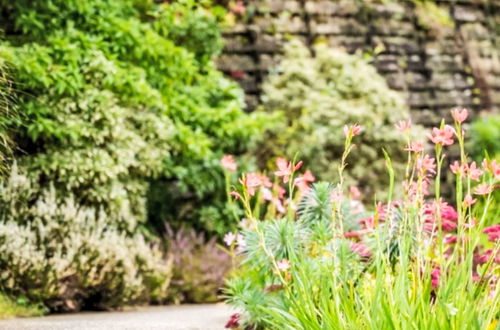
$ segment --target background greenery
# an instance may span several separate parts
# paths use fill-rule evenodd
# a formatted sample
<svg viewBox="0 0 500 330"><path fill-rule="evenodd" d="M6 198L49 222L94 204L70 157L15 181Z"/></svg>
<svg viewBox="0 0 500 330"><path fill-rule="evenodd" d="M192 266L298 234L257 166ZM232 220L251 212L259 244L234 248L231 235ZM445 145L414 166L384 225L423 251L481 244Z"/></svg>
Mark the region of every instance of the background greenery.
<svg viewBox="0 0 500 330"><path fill-rule="evenodd" d="M270 76L263 86L263 105L259 111L277 113L282 117L268 133L256 150L260 160L269 155L293 157L296 153L319 179L333 181L338 177L337 169L344 147L344 135L342 127L347 123L357 123L363 126L363 131L357 144L358 150L349 162L348 183L367 188L365 197L373 200L375 191L379 192L385 190L387 186L386 168L382 148L386 149L393 157L393 163L396 171L401 171L406 163L406 155L401 146L405 144L405 136L393 127L399 120L408 120L410 116L409 111L401 94L389 89L387 83L365 59L358 55L353 55L318 44L313 55L310 50L296 39L285 46L285 56L277 70L277 74ZM415 136L422 140L422 128L418 125L414 125Z"/></svg>

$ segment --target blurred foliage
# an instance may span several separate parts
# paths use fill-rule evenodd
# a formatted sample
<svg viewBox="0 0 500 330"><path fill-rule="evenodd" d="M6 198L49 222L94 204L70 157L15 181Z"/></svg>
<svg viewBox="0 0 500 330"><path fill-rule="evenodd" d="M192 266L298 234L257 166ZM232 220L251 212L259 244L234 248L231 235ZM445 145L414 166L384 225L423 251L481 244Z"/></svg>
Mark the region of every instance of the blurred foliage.
<svg viewBox="0 0 500 330"><path fill-rule="evenodd" d="M471 150L477 160L482 160L487 155L500 161L500 115L490 115L479 119L472 124L471 135Z"/></svg>
<svg viewBox="0 0 500 330"><path fill-rule="evenodd" d="M59 194L72 193L81 205L102 208L114 219L119 219L123 228L133 231L146 217L148 204L152 226L161 230L165 221L175 222L196 221L205 204L216 205L225 185L217 162L223 153L243 153L251 137L258 134L262 120L242 112L243 96L240 88L216 70L212 58L222 49L218 21L222 14L219 7L210 7L210 1L199 2L192 0L159 3L149 0L90 0L18 1L0 0L1 26L5 33L5 40L0 46L0 57L10 62L19 105L23 116L15 139L22 151L18 156L20 166L28 168L30 174L40 183L53 182ZM220 223L223 228L228 220L218 211L210 221ZM151 182L157 187L149 205L145 199ZM185 202L198 204L197 208L182 207Z"/></svg>
<svg viewBox="0 0 500 330"><path fill-rule="evenodd" d="M173 260L173 271L168 300L177 303L200 303L215 302L219 300L219 290L223 287L225 278L229 271L231 266L231 260L228 254L220 249L217 245L215 236L207 241L202 233L196 233L193 229L184 227L175 232L170 228L168 228L166 237L167 243L167 249Z"/></svg>
<svg viewBox="0 0 500 330"><path fill-rule="evenodd" d="M413 0L415 7L415 12L418 23L420 26L430 32L433 36L438 37L442 36L447 29L453 29L455 25L454 21L446 8L440 6L433 1L429 0Z"/></svg>
<svg viewBox="0 0 500 330"><path fill-rule="evenodd" d="M468 146L473 158L480 163L485 158L495 159L498 162L500 162L500 114L490 114L475 121L472 125L470 134L471 134L470 144ZM488 217L495 219L500 216L500 191L496 190L494 193L495 197L492 202L492 206L490 209Z"/></svg>
<svg viewBox="0 0 500 330"><path fill-rule="evenodd" d="M267 159L267 155L281 156L283 151L288 158L293 158L295 154L308 165L315 175L321 180L336 181L338 164L344 148L344 133L342 128L345 124L360 123L364 129L356 144L357 148L348 162L348 183L371 188L366 197L373 200L375 191L383 191L387 186L388 179L382 148L386 149L392 156L394 168L401 173L407 157L403 149L405 142L404 134L395 129L394 124L401 120L409 120L409 112L402 96L388 87L384 78L377 73L375 68L358 55L351 55L339 50L330 49L320 43L314 48L315 56L303 45L295 39L285 47L285 56L278 69L278 74L270 76L263 86L263 105L260 110L266 112L278 112L282 117L267 134L263 141L256 150L260 159ZM422 135L422 128L414 124L414 131L417 138Z"/></svg>
<svg viewBox="0 0 500 330"><path fill-rule="evenodd" d="M102 211L78 205L70 194L61 200L57 199L53 186L43 187L32 181L14 165L9 179L4 181L0 190L0 289L13 296L25 297L31 302L42 303L53 311L75 311L83 308L94 309L107 309L137 302L160 301L166 296L171 272L171 262L165 259L161 250L147 242L142 235L125 233L112 224L114 219Z"/></svg>

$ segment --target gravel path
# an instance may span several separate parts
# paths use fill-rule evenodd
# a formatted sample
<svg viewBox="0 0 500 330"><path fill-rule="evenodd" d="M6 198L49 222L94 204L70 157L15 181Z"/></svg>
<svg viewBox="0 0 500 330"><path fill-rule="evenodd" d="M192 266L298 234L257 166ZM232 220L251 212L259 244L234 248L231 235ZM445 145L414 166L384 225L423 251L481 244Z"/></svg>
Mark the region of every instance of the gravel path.
<svg viewBox="0 0 500 330"><path fill-rule="evenodd" d="M91 330L97 329L100 330L136 329L147 330L151 329L158 330L222 330L229 317L233 312L231 309L223 304L213 304L211 305L192 305L170 306L146 307L120 312L83 313L73 314L54 315L38 318L17 319L0 321L0 329L5 330Z"/></svg>

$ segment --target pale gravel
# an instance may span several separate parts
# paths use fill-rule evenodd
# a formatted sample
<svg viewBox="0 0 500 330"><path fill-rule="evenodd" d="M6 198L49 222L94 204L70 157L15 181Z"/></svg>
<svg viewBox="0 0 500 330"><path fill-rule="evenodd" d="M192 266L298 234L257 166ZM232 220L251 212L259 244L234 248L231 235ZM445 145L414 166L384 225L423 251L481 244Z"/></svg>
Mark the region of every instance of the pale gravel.
<svg viewBox="0 0 500 330"><path fill-rule="evenodd" d="M119 312L100 312L52 315L38 318L13 319L0 321L0 330L6 330L119 330L123 329L130 330L161 330L222 330L229 317L234 311L224 304L212 304L210 305L192 305L145 307Z"/></svg>

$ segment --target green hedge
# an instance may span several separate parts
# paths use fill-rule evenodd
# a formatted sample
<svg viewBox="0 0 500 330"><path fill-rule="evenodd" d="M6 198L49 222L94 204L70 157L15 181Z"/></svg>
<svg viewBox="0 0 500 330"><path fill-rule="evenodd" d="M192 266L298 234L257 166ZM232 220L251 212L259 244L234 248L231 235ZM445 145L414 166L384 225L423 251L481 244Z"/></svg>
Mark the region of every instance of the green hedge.
<svg viewBox="0 0 500 330"><path fill-rule="evenodd" d="M214 67L213 58L221 50L221 38L218 26L223 11L207 2L190 1L162 2L147 0L18 0L0 0L0 29L4 32L0 44L0 57L9 67L14 95L20 115L18 120L5 120L5 131L12 130L16 147L14 172L0 185L0 288L15 296L27 296L30 301L41 302L53 310L75 310L83 308L111 308L136 302L163 301L166 297L171 265L161 250L151 246L152 236L144 227L163 231L166 221L175 229L183 224L213 233L224 232L234 224L225 208L225 185L219 160L224 153L240 154L245 152L252 138L258 135L266 116L245 114L242 90Z"/></svg>

